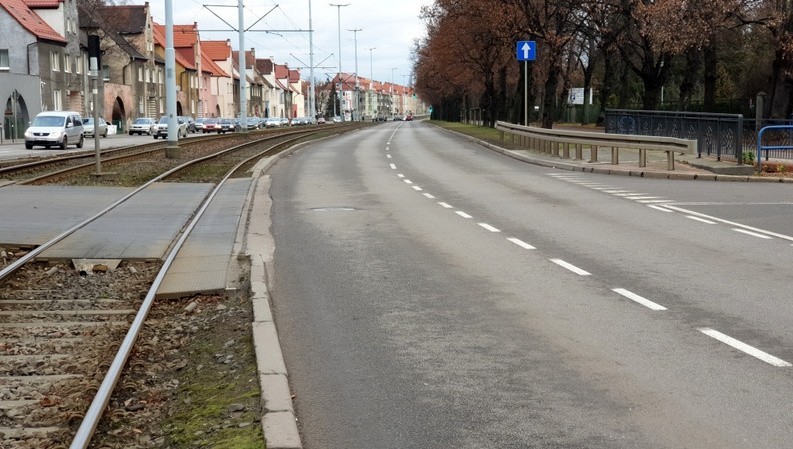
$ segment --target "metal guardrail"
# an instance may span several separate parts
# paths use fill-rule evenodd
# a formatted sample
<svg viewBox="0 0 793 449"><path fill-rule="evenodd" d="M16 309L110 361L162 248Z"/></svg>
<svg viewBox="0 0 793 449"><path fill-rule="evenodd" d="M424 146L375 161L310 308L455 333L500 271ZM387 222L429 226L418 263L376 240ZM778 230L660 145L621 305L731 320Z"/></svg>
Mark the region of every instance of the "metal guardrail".
<svg viewBox="0 0 793 449"><path fill-rule="evenodd" d="M793 142L792 144L788 138L788 144L776 145L763 145L763 137L766 132L771 131L787 131L789 135L793 130L793 125L773 125L769 126L766 126L759 130L757 137L757 169L758 173L762 173L762 155L765 150L766 154L766 160L768 160L768 152L782 150L793 150Z"/></svg>
<svg viewBox="0 0 793 449"><path fill-rule="evenodd" d="M619 164L619 149L634 149L639 150L639 167L645 167L647 160L647 151L662 151L667 154L667 170L674 170L674 153L697 154L698 144L696 140L657 136L630 135L538 128L519 125L498 121L495 128L502 132L502 139L505 132L521 136L527 139L526 145L531 148L558 156L569 158L571 146L574 146L574 159L583 159L583 149L585 145L591 148L591 162L598 162L598 148L606 147L611 149L611 162L614 166Z"/></svg>

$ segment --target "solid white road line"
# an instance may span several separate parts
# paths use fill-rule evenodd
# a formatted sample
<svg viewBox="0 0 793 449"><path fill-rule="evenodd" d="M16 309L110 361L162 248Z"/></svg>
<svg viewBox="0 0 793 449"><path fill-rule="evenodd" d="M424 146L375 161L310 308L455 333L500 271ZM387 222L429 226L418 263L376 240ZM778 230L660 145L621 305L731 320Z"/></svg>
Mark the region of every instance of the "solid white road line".
<svg viewBox="0 0 793 449"><path fill-rule="evenodd" d="M622 288L614 288L613 291L623 296L644 306L653 310L660 311L667 310L667 308L651 301L627 290Z"/></svg>
<svg viewBox="0 0 793 449"><path fill-rule="evenodd" d="M500 230L486 223L478 223L480 226L489 231L492 232L496 233L501 232Z"/></svg>
<svg viewBox="0 0 793 449"><path fill-rule="evenodd" d="M632 196L628 197L625 197L629 199L638 201L639 200L649 200L660 199L660 197L652 196Z"/></svg>
<svg viewBox="0 0 793 449"><path fill-rule="evenodd" d="M704 223L709 224L716 224L716 222L704 219L699 217L688 215L686 215L687 218Z"/></svg>
<svg viewBox="0 0 793 449"><path fill-rule="evenodd" d="M447 203L443 202L439 202L438 204L445 208L450 209L454 207L452 206Z"/></svg>
<svg viewBox="0 0 793 449"><path fill-rule="evenodd" d="M734 231L742 233L748 235L764 239L772 239L772 237L767 235L754 232L743 229L737 228L733 228Z"/></svg>
<svg viewBox="0 0 793 449"><path fill-rule="evenodd" d="M549 259L554 263L568 270L580 275L585 276L591 275L592 274L571 264L560 259Z"/></svg>
<svg viewBox="0 0 793 449"><path fill-rule="evenodd" d="M535 247L517 238L507 238L507 240L525 249L529 250L536 249Z"/></svg>
<svg viewBox="0 0 793 449"><path fill-rule="evenodd" d="M421 187L417 186L412 186L414 190L415 189L417 191L422 191L423 189Z"/></svg>
<svg viewBox="0 0 793 449"><path fill-rule="evenodd" d="M780 359L767 353L717 331L709 328L700 328L699 331L730 346L777 367L788 367L792 366L790 363Z"/></svg>
<svg viewBox="0 0 793 449"><path fill-rule="evenodd" d="M462 211L456 211L455 213L464 218L465 218L469 219L473 217L472 216Z"/></svg>
<svg viewBox="0 0 793 449"><path fill-rule="evenodd" d="M431 199L435 199L435 198L432 194L426 193L423 194L423 195L428 198Z"/></svg>
<svg viewBox="0 0 793 449"><path fill-rule="evenodd" d="M669 213L672 213L673 211L666 208L662 206L654 205L648 205L648 207L661 211Z"/></svg>
<svg viewBox="0 0 793 449"><path fill-rule="evenodd" d="M392 163L393 164L390 164L391 169L397 170L395 169L397 169L396 165Z"/></svg>

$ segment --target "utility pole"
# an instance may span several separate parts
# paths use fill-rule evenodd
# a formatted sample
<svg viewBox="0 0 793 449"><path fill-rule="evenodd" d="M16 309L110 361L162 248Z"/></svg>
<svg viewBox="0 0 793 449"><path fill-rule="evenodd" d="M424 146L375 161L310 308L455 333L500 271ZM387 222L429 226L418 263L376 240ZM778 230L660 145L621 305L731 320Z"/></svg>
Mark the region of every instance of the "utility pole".
<svg viewBox="0 0 793 449"><path fill-rule="evenodd" d="M179 134L176 103L175 48L174 50L172 0L165 0L166 28L166 47L165 52L166 80L166 111L168 127L166 153L166 157L171 158L177 158L179 153L178 140Z"/></svg>
<svg viewBox="0 0 793 449"><path fill-rule="evenodd" d="M368 48L368 49L370 53L370 83L374 83L373 74L373 66L372 51L377 48L375 47L370 47L372 48ZM372 108L372 113L376 116L376 112L374 106L374 100L372 95L371 94L371 90L370 93L369 98L372 99L371 104ZM370 84L370 89L372 88Z"/></svg>
<svg viewBox="0 0 793 449"><path fill-rule="evenodd" d="M343 88L343 84L341 78L341 34L340 15L340 11L341 7L349 6L349 2L348 4L331 4L329 5L337 7L337 13L338 35L338 46L339 50L338 57L338 69L337 78L339 82L339 86ZM339 107L341 110L341 96L342 88L337 89L337 93L339 100ZM344 115L342 111L339 111L341 117L343 121ZM334 100L334 111L335 109L335 102Z"/></svg>
<svg viewBox="0 0 793 449"><path fill-rule="evenodd" d="M247 133L247 75L245 43L244 34L245 30L244 23L244 9L243 0L238 0L239 43L239 52L238 56L239 60L238 65L239 69L240 87L240 132Z"/></svg>
<svg viewBox="0 0 793 449"><path fill-rule="evenodd" d="M354 99L354 106L351 113L352 119L353 121L358 120L359 117L356 117L356 112L358 111L359 103L359 87L358 70L357 47L357 32L362 31L362 27L358 29L347 29L354 33L354 44L355 52L354 50L355 70L355 89L353 97Z"/></svg>
<svg viewBox="0 0 793 449"><path fill-rule="evenodd" d="M309 102L309 112L312 122L316 119L315 90L314 67L313 36L312 15L311 0L308 1L309 5L308 9L309 15L309 47L310 45L309 56L310 73Z"/></svg>

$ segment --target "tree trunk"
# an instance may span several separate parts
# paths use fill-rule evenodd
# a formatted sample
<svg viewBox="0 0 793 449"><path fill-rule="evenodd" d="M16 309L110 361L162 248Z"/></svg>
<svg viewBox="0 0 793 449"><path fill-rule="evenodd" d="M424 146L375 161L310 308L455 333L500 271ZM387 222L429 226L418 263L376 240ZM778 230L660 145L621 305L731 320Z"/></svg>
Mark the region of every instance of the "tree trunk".
<svg viewBox="0 0 793 449"><path fill-rule="evenodd" d="M703 83L704 85L704 101L703 108L705 112L714 112L716 108L716 104L715 100L716 96L716 86L718 78L718 72L717 53L714 45L712 44L703 49L704 77Z"/></svg>
<svg viewBox="0 0 793 449"><path fill-rule="evenodd" d="M768 105L766 108L768 115L763 115L770 118L785 118L790 114L791 106L791 95L793 95L793 82L788 74L793 68L790 67L790 63L785 60L783 50L777 50L772 70L772 75Z"/></svg>
<svg viewBox="0 0 793 449"><path fill-rule="evenodd" d="M691 106L691 101L699 73L701 58L701 52L697 49L690 49L685 56L685 69L683 72L683 77L679 86L680 94L678 109L681 110L689 110Z"/></svg>
<svg viewBox="0 0 793 449"><path fill-rule="evenodd" d="M556 91L558 86L558 67L552 66L549 70L544 89L545 93L543 100L542 121L542 127L549 129L553 128L554 117L556 110L556 103L557 95Z"/></svg>

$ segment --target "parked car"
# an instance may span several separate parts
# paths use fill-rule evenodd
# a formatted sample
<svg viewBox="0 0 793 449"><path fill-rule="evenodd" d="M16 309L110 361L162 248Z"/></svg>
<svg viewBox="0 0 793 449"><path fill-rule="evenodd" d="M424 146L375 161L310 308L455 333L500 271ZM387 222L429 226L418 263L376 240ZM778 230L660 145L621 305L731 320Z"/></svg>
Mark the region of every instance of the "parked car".
<svg viewBox="0 0 793 449"><path fill-rule="evenodd" d="M187 124L187 132L190 133L194 133L196 132L195 121L192 116L179 116L179 118L183 119Z"/></svg>
<svg viewBox="0 0 793 449"><path fill-rule="evenodd" d="M202 130L203 133L220 132L220 126L219 119L215 118L206 118L203 123Z"/></svg>
<svg viewBox="0 0 793 449"><path fill-rule="evenodd" d="M403 119L403 117L399 115L394 115L393 117L393 121L402 121Z"/></svg>
<svg viewBox="0 0 793 449"><path fill-rule="evenodd" d="M413 121L413 116L410 114L409 114L405 117L405 121Z"/></svg>
<svg viewBox="0 0 793 449"><path fill-rule="evenodd" d="M39 113L30 124L24 133L25 139L25 149L31 149L36 145L48 148L51 146L58 146L62 149L66 149L67 145L74 144L79 148L83 147L84 139L82 119L78 112L70 111L50 111Z"/></svg>
<svg viewBox="0 0 793 449"><path fill-rule="evenodd" d="M291 126L301 126L309 124L308 118L306 117L293 117L290 123Z"/></svg>
<svg viewBox="0 0 793 449"><path fill-rule="evenodd" d="M265 120L265 127L267 128L276 127L280 127L281 125L281 119L277 117L270 117Z"/></svg>
<svg viewBox="0 0 793 449"><path fill-rule="evenodd" d="M151 118L138 118L130 125L129 132L128 130L129 135L138 134L144 134L151 135L156 124L155 120Z"/></svg>
<svg viewBox="0 0 793 449"><path fill-rule="evenodd" d="M283 118L281 118L281 125L284 126L289 126L290 124L290 119L285 117Z"/></svg>
<svg viewBox="0 0 793 449"><path fill-rule="evenodd" d="M90 117L83 120L83 126L84 130L83 135L87 137L93 137L95 130L94 122L93 118ZM102 137L107 137L108 131L108 127L107 123L102 117L98 118L97 134Z"/></svg>
<svg viewBox="0 0 793 449"><path fill-rule="evenodd" d="M247 124L246 128L249 130L253 130L258 128L259 126L259 118L257 117L247 117Z"/></svg>
<svg viewBox="0 0 793 449"><path fill-rule="evenodd" d="M342 123L342 120L340 116L334 116L332 119L332 123Z"/></svg>
<svg viewBox="0 0 793 449"><path fill-rule="evenodd" d="M234 132L238 130L239 125L235 119L227 118L221 118L219 123L221 128L218 131L218 133Z"/></svg>
<svg viewBox="0 0 793 449"><path fill-rule="evenodd" d="M317 124L324 124L326 123L326 119L324 117L320 117L318 118L317 119Z"/></svg>
<svg viewBox="0 0 793 449"><path fill-rule="evenodd" d="M153 138L156 139L159 137L166 139L168 135L168 116L162 116L159 120L155 127ZM188 134L187 129L187 121L182 117L177 117L178 130L177 134L177 138L186 138Z"/></svg>
<svg viewBox="0 0 793 449"><path fill-rule="evenodd" d="M195 120L194 126L195 128L195 132L203 132L203 124L206 119L207 118L198 118L196 119Z"/></svg>

